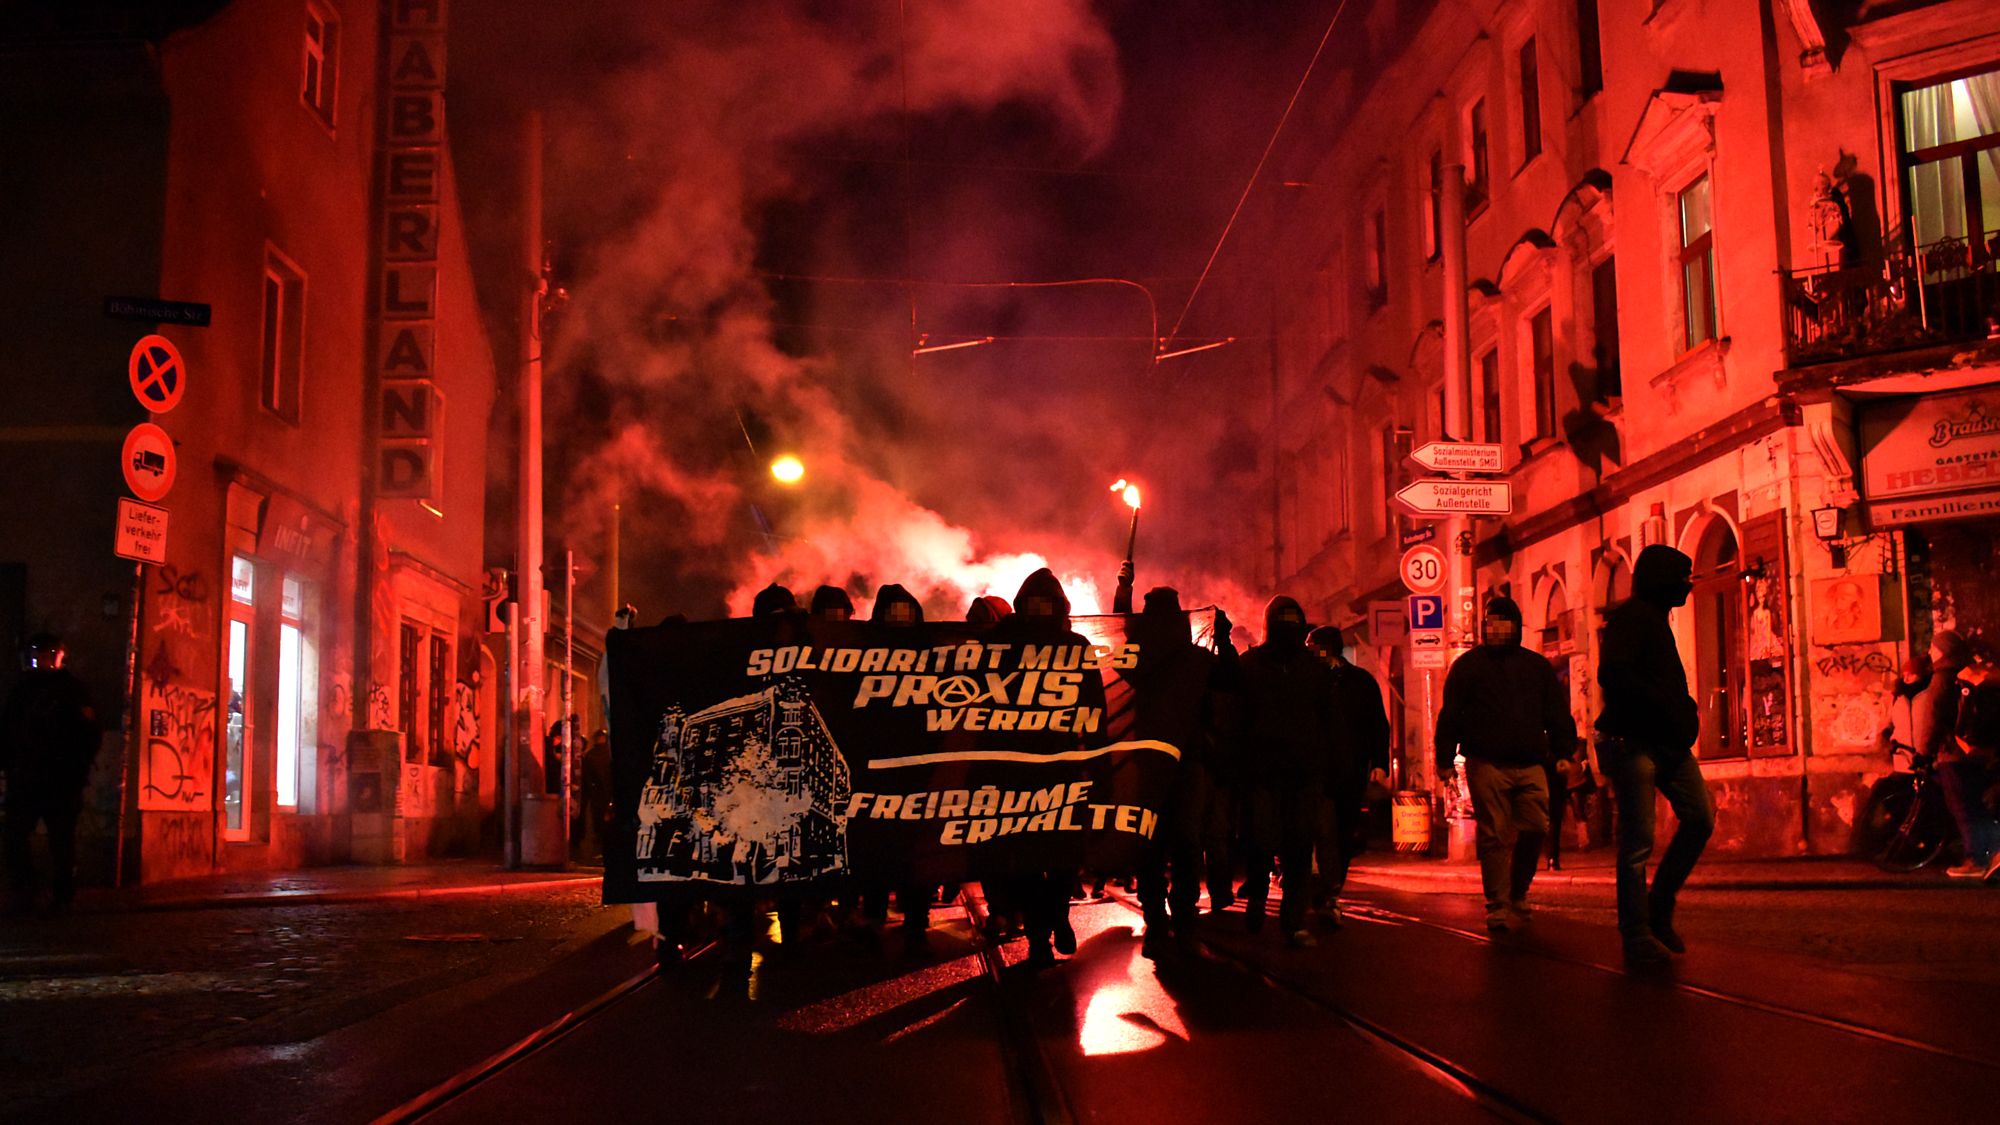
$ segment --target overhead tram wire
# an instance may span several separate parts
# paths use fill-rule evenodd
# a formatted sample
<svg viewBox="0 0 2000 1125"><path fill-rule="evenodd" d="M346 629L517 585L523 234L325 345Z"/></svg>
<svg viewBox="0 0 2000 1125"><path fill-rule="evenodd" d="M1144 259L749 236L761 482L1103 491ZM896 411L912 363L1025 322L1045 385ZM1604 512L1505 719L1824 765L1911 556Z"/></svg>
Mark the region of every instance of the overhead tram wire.
<svg viewBox="0 0 2000 1125"><path fill-rule="evenodd" d="M1169 340L1178 338L1179 332L1248 200L1321 57L1335 27L1347 4L1347 0L1340 0L1310 60L1240 195L1184 305L1167 336Z"/></svg>

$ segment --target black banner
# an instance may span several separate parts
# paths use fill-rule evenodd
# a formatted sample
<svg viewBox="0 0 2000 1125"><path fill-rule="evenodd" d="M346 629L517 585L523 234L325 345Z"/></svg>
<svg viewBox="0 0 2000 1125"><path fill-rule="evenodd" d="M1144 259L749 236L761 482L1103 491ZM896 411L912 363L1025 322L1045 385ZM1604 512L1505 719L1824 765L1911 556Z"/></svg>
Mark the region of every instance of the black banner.
<svg viewBox="0 0 2000 1125"><path fill-rule="evenodd" d="M775 616L613 631L608 637L615 826L605 856L607 902L657 901L683 891L775 895L851 878L890 886L909 879L938 882L1047 869L1128 870L1158 829L1181 749L1132 736L1138 701L1126 673L1141 657L1119 617L1076 618L1067 631L1017 615L984 632L961 622L896 625Z"/></svg>

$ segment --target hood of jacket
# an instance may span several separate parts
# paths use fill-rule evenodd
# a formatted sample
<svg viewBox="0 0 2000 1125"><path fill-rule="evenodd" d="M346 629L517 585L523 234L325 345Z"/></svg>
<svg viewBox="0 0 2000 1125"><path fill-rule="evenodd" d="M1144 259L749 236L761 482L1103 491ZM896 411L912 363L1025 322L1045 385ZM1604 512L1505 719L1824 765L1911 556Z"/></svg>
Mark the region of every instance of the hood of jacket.
<svg viewBox="0 0 2000 1125"><path fill-rule="evenodd" d="M870 622L904 625L914 625L924 622L921 604L903 585L890 583L883 585L877 590L870 618ZM905 607L908 611L907 620L894 620L901 615L895 607Z"/></svg>
<svg viewBox="0 0 2000 1125"><path fill-rule="evenodd" d="M1663 607L1673 607L1684 603L1693 569L1692 558L1680 551L1662 544L1653 544L1643 550L1634 564L1632 576L1632 593L1635 597Z"/></svg>

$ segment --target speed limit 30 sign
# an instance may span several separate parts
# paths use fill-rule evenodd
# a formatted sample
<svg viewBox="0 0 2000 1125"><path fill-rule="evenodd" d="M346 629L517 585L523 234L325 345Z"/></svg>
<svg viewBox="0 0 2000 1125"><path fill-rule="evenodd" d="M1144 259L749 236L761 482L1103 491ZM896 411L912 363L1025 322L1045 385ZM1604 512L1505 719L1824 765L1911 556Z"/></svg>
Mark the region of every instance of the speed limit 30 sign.
<svg viewBox="0 0 2000 1125"><path fill-rule="evenodd" d="M1446 556L1440 548L1431 544L1420 544L1407 549L1401 557L1399 570L1404 586L1414 594L1435 594L1441 592L1447 584Z"/></svg>

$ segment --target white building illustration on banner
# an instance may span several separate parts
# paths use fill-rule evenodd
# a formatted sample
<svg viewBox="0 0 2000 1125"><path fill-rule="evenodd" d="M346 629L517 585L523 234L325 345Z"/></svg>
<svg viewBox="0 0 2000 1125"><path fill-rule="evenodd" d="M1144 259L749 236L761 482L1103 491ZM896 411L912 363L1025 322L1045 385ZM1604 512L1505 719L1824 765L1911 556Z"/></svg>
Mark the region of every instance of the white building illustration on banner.
<svg viewBox="0 0 2000 1125"><path fill-rule="evenodd" d="M691 881L752 884L800 881L847 870L846 806L851 790L848 765L799 678L787 678L760 692L725 700L686 717L678 706L661 717L650 778L641 791L635 857L641 882Z"/></svg>

